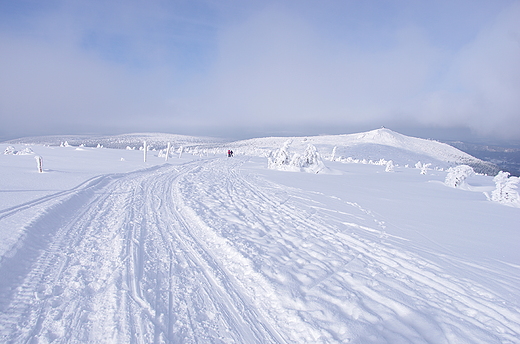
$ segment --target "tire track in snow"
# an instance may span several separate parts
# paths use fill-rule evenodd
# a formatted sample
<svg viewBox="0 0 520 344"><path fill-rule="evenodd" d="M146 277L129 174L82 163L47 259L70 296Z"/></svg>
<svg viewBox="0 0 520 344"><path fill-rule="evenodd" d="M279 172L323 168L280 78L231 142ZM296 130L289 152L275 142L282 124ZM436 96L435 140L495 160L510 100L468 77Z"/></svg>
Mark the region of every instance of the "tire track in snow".
<svg viewBox="0 0 520 344"><path fill-rule="evenodd" d="M244 301L234 285L230 283L226 273L191 233L190 227L183 218L183 214L179 213L177 202L172 202L172 185L176 182L170 173L155 177L153 184L143 186L144 194L156 195L156 191L168 185L167 192L163 192L161 198L154 197L148 202L142 203L146 214L150 215L141 227L146 227L148 244L153 250L147 249L148 259L155 260L156 281L143 280L143 257L142 247L146 244L142 230L137 241L135 237L130 241L130 260L128 276L134 276L128 281L131 298L142 308L146 309L149 316L155 311L155 321L154 342L166 339L175 342L184 342L188 340L210 341L215 340L205 332L214 331L213 336L218 337L219 331L230 333L239 342L275 342L273 335L264 329L267 325L259 321L253 309ZM175 330L171 316L179 310L185 313L183 317L176 316ZM153 311L152 301L154 296L156 305L169 305ZM160 271L171 271L170 276L161 276ZM153 289L156 295L147 295L143 292ZM162 302L157 302L163 292L166 296ZM160 285L163 279L170 280L168 284ZM158 323L162 317L166 318L163 324ZM174 289L172 285L177 285L179 289ZM169 262L163 259L169 256ZM133 245L139 248L132 249Z"/></svg>
<svg viewBox="0 0 520 344"><path fill-rule="evenodd" d="M74 247L82 237L88 233L88 226L93 217L92 207L106 200L108 195L99 193L105 186L110 184L112 177L105 177L103 182L97 183L94 188L87 188L79 191L57 205L50 208L26 230L26 236L15 249L13 255L3 260L0 268L2 275L9 276L2 282L3 298L1 317L1 338L8 342L24 342L37 337L40 331L45 325L45 318L52 314L56 321L62 315L56 310L62 308L61 297L65 288L62 282L62 275L73 258L70 254L69 247ZM47 337L53 339L55 335L49 332Z"/></svg>
<svg viewBox="0 0 520 344"><path fill-rule="evenodd" d="M11 271L11 275L3 283L3 310L0 316L0 340L7 343L30 342L78 343L83 342L158 343L234 342L241 343L282 343L288 337L270 318L266 318L243 285L237 283L239 271L230 271L226 262L219 261L222 257L207 246L208 242L197 237L201 232L200 226L191 222L177 190L180 176L190 173L205 162L196 162L175 168L170 166L130 174L105 177L107 182L89 191L72 193L72 199L62 201L59 207L46 209L46 215L37 220L27 230L27 238L19 243L16 253L22 262L18 265L15 259L11 259L11 268L6 264L0 265L0 272ZM47 238L43 243L38 242L43 237Z"/></svg>

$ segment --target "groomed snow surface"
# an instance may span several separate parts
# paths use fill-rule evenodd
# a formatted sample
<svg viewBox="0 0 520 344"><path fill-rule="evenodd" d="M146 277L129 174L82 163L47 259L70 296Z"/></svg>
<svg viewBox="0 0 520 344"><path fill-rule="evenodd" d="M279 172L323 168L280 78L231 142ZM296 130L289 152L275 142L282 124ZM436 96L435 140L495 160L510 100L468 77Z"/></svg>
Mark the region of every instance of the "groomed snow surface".
<svg viewBox="0 0 520 344"><path fill-rule="evenodd" d="M246 156L236 149L234 158L226 158L226 149L211 155L176 154L167 161L156 152L148 152L147 163L139 150L31 145L27 155L0 154L0 343L494 343L520 343L520 209L490 201L497 182L491 177L464 172L450 187L445 184L448 171L367 164L322 160L327 173L290 172L267 169L268 157ZM43 157L43 173L38 173L35 155ZM9 145L0 143L3 152ZM16 145L18 152L27 147ZM388 161L400 158L387 156Z"/></svg>

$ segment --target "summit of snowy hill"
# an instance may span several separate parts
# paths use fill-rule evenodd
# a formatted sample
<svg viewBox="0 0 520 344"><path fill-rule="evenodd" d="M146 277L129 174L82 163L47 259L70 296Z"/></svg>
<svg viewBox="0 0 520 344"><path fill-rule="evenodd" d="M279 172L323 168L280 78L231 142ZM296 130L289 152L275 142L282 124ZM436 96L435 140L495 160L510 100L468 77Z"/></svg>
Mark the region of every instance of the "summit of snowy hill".
<svg viewBox="0 0 520 344"><path fill-rule="evenodd" d="M494 175L500 170L494 164L478 159L447 144L436 141L407 136L385 128L354 134L297 137L274 137L258 138L234 142L231 145L236 151L246 155L267 156L271 151L281 148L288 140L292 149L302 153L309 144L314 145L323 158L328 160L344 162L363 161L392 161L400 165L431 164L431 168L448 168L452 166L463 164L471 166L476 172Z"/></svg>
<svg viewBox="0 0 520 344"><path fill-rule="evenodd" d="M369 142L397 146L402 145L408 141L411 138L386 128L381 128L374 130L357 134L356 134L359 141Z"/></svg>

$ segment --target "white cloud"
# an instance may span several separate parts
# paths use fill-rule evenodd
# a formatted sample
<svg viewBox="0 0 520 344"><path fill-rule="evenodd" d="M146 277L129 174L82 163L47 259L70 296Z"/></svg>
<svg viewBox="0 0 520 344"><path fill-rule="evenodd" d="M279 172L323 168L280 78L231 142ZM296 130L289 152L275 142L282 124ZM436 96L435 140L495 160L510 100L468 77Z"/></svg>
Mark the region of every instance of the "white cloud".
<svg viewBox="0 0 520 344"><path fill-rule="evenodd" d="M407 27L393 33L395 43L375 51L368 51L321 37L307 22L277 7L272 7L225 31L220 36L220 54L215 72L211 75L208 98L202 102L212 105L208 111L230 114L234 120L253 124L306 122L329 121L333 123L363 123L381 121L397 113L401 105L422 90L436 71L443 58L443 54L428 43L420 29L413 27Z"/></svg>
<svg viewBox="0 0 520 344"><path fill-rule="evenodd" d="M388 14L380 9L373 14L370 5L359 6L354 3L320 8L316 17L311 16L316 5L297 2L271 4L257 3L238 9L232 2L155 2L151 5L138 1L126 3L97 1L72 3L65 1L55 8L29 18L27 27L17 28L0 27L0 115L3 125L0 136L17 127L67 132L96 129L126 131L155 130L197 133L197 128L210 135L229 128L269 128L282 131L292 127L377 127L397 122L438 127L467 127L484 134L520 137L520 63L519 2L515 3L462 48L453 48L468 32L445 45L441 44L443 35L431 24L421 25L420 17L398 21L413 12L392 4L389 20L376 17ZM335 10L349 12L345 19ZM478 15L471 23L480 22L484 16ZM379 18L386 22L377 27ZM335 23L325 23L331 17Z"/></svg>
<svg viewBox="0 0 520 344"><path fill-rule="evenodd" d="M428 124L466 125L477 132L487 135L495 135L512 138L520 138L520 20L520 3L517 2L498 16L495 22L484 28L473 41L462 48L455 57L451 69L447 74L443 88L426 96L426 100L424 104L426 116L422 121Z"/></svg>
<svg viewBox="0 0 520 344"><path fill-rule="evenodd" d="M112 127L125 126L124 121L150 113L158 109L153 89L165 84L156 71L139 75L128 71L124 67L100 59L95 55L86 53L65 42L43 42L26 37L14 37L0 34L0 45L8 48L0 56L0 74L2 78L0 85L0 115L4 130L25 128L31 133L43 128L54 130L61 127L82 129L86 126L92 130L106 125Z"/></svg>

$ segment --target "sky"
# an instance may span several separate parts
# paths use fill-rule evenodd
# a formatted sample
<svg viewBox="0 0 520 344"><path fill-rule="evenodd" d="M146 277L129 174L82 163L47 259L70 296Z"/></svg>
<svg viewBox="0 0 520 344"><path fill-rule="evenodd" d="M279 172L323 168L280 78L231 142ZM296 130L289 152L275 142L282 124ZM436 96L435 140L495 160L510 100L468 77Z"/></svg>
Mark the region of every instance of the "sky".
<svg viewBox="0 0 520 344"><path fill-rule="evenodd" d="M237 138L268 136L337 134L364 131L384 126L408 135L441 139L473 139L520 140L520 0L441 0L437 1L403 0L244 1L232 0L67 0L0 0L0 140L27 136L65 134L114 134L136 132L157 132Z"/></svg>

